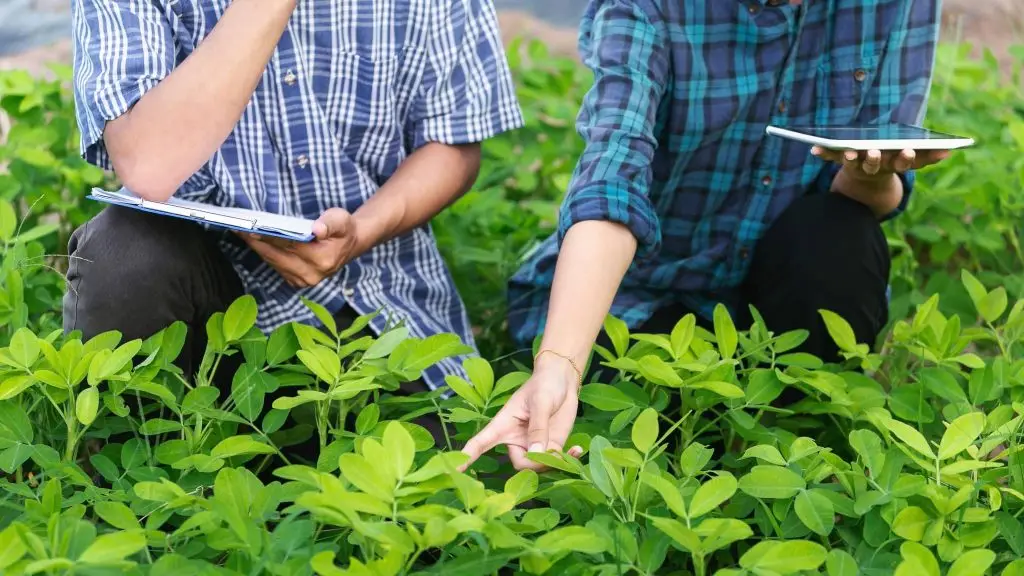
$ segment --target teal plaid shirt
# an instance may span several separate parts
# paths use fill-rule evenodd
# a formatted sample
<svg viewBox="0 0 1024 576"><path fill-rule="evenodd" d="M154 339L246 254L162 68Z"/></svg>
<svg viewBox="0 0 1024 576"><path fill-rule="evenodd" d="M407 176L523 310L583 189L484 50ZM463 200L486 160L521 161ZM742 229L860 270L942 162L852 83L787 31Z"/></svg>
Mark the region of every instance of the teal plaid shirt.
<svg viewBox="0 0 1024 576"><path fill-rule="evenodd" d="M540 245L509 283L510 329L515 340L526 344L543 330L559 243L573 223L591 220L616 221L628 227L638 240L638 253L617 294L610 312L635 328L666 304L680 303L708 317L716 303L742 306L736 294L760 237L793 200L805 194L827 193L838 168L811 156L807 145L765 135L766 125L842 125L883 122L921 124L929 91L939 28L940 0L805 0L802 6L790 6L786 0L592 0L581 23L580 48L585 64L594 71L594 86L585 97L577 122L585 146L560 211L558 233ZM904 209L912 191L914 175L904 175Z"/></svg>

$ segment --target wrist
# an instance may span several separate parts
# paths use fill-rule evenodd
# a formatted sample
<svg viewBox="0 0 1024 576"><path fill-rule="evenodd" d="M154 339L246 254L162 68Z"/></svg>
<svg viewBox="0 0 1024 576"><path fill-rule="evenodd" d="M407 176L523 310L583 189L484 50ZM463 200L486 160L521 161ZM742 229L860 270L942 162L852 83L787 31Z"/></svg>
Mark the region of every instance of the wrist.
<svg viewBox="0 0 1024 576"><path fill-rule="evenodd" d="M577 386L581 386L583 377L582 371L584 364L569 356L548 348L541 348L534 360L534 373L541 372L555 376L561 381Z"/></svg>
<svg viewBox="0 0 1024 576"><path fill-rule="evenodd" d="M838 171L833 182L833 191L840 193L867 206L879 218L883 218L890 214L898 208L902 200L904 192L902 182L897 174L890 172L874 175L869 175L855 170L849 172L845 166Z"/></svg>

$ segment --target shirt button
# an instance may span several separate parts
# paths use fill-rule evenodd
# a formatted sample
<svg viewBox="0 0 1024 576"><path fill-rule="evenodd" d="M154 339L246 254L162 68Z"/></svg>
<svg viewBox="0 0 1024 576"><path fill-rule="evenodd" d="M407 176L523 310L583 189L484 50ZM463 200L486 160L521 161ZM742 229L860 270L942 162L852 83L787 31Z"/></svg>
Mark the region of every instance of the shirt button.
<svg viewBox="0 0 1024 576"><path fill-rule="evenodd" d="M867 72L863 69L857 69L854 73L854 79L858 82L863 82L867 76Z"/></svg>
<svg viewBox="0 0 1024 576"><path fill-rule="evenodd" d="M753 3L748 5L748 10L750 14L755 14L759 13L761 8L759 4L755 3Z"/></svg>
<svg viewBox="0 0 1024 576"><path fill-rule="evenodd" d="M309 164L309 159L307 155L303 154L296 157L295 161L299 168L306 168Z"/></svg>
<svg viewBox="0 0 1024 576"><path fill-rule="evenodd" d="M770 186L772 182L772 178L767 175L762 178L762 184L765 186Z"/></svg>
<svg viewBox="0 0 1024 576"><path fill-rule="evenodd" d="M292 70L288 70L284 77L284 81L287 85L292 86L296 83L297 77Z"/></svg>
<svg viewBox="0 0 1024 576"><path fill-rule="evenodd" d="M747 260L749 256L749 250L746 248L742 248L739 252L740 258L743 260Z"/></svg>
<svg viewBox="0 0 1024 576"><path fill-rule="evenodd" d="M354 295L354 290L350 288L344 288L342 291L343 296L347 299L351 299Z"/></svg>
<svg viewBox="0 0 1024 576"><path fill-rule="evenodd" d="M786 103L784 100L779 102L778 107L778 111L781 113L785 113L787 106L786 108Z"/></svg>

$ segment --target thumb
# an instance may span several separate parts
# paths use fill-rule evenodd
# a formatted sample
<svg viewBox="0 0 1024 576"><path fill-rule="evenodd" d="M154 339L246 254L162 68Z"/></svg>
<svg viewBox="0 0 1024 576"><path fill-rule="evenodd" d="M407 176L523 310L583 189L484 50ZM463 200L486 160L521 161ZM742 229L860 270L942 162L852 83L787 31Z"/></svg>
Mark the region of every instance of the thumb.
<svg viewBox="0 0 1024 576"><path fill-rule="evenodd" d="M324 212L313 224L313 232L316 237L321 240L333 237L340 237L347 233L350 223L351 214L345 210L340 208L331 208Z"/></svg>
<svg viewBox="0 0 1024 576"><path fill-rule="evenodd" d="M544 395L540 395L534 397L531 403L527 436L529 452L544 452L548 449L549 435L549 429L550 421L554 411L551 401Z"/></svg>

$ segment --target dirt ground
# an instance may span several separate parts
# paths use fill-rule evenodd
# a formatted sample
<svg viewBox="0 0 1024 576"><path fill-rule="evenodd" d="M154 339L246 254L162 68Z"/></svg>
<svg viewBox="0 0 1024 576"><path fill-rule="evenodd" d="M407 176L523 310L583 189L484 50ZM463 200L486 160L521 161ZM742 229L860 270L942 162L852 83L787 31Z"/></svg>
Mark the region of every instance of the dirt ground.
<svg viewBox="0 0 1024 576"><path fill-rule="evenodd" d="M986 46L1003 61L1009 63L1009 47L1024 40L1024 11L1013 8L1014 3L1020 4L1023 0L944 0L944 38L951 40L957 39L971 43L977 50ZM504 37L508 39L515 37L536 38L545 42L554 53L570 56L576 56L576 30L554 27L526 13L513 10L503 10L500 14L501 25ZM0 58L0 69L22 68L37 72L45 70L46 63L51 61L70 62L71 57L70 42L62 41L52 45L32 50L13 57Z"/></svg>

